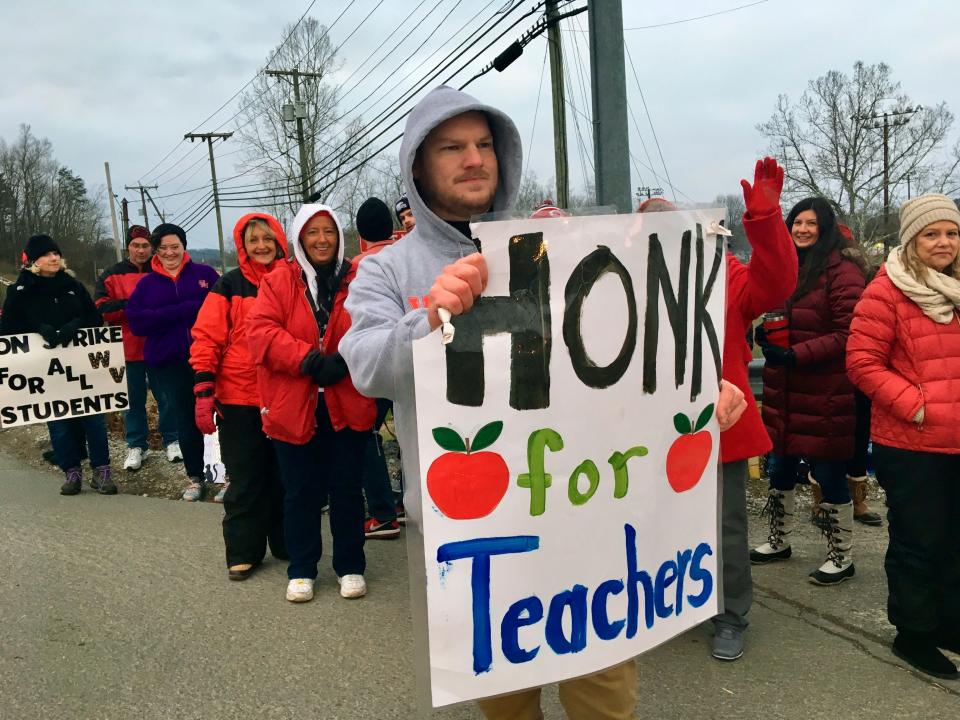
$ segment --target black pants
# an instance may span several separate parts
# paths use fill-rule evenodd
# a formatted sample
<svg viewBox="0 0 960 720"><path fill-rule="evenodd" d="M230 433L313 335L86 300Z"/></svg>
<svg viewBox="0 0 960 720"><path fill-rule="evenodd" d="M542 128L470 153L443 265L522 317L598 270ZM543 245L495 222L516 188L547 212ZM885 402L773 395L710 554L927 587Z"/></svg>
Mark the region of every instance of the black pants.
<svg viewBox="0 0 960 720"><path fill-rule="evenodd" d="M283 493L273 444L263 432L259 409L253 406L221 405L217 424L222 459L230 481L224 500L223 533L227 566L249 563L255 565L264 559L268 542L273 556L286 561L287 557L283 533Z"/></svg>
<svg viewBox="0 0 960 720"><path fill-rule="evenodd" d="M870 439L871 417L871 402L869 398L857 389L855 395L856 418L854 450L854 456L847 464L846 473L852 477L863 477L867 475L868 453Z"/></svg>
<svg viewBox="0 0 960 720"><path fill-rule="evenodd" d="M874 458L878 481L885 491L888 510L889 544L885 560L888 583L888 619L899 630L924 633L960 628L960 455L953 455L903 450L874 443Z"/></svg>
<svg viewBox="0 0 960 720"><path fill-rule="evenodd" d="M318 562L322 553L321 524L321 509L324 497L329 498L329 516L333 541L333 568L338 576L365 573L364 536L364 506L361 485L362 457L369 432L359 432L347 428L339 431L333 430L322 392L316 413L317 431L313 438L301 446L274 439L275 448L284 488L284 522L286 546L290 556L288 578L316 578Z"/></svg>
<svg viewBox="0 0 960 720"><path fill-rule="evenodd" d="M185 362L155 368L154 371L159 391L166 395L166 400L175 417L178 438L183 458L185 470L188 477L197 482L202 482L204 477L204 465L203 458L204 448L203 435L196 426L195 420L194 373L189 363Z"/></svg>

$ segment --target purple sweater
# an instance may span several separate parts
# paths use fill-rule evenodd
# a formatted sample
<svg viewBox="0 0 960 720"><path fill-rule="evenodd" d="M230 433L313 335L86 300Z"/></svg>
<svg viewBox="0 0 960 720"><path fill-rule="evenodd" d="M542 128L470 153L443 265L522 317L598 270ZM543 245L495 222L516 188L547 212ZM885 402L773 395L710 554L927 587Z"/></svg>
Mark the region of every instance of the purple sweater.
<svg viewBox="0 0 960 720"><path fill-rule="evenodd" d="M212 267L192 262L188 258L175 281L165 273L154 270L140 280L127 303L126 312L131 331L137 335L145 337L144 360L148 366L156 367L188 362L191 342L191 330L203 301L220 276Z"/></svg>

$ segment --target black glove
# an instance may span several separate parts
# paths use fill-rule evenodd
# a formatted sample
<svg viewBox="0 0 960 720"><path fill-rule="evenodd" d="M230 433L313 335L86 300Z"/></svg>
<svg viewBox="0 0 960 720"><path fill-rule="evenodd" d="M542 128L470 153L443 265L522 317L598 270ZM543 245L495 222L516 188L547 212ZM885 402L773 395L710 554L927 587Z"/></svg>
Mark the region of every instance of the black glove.
<svg viewBox="0 0 960 720"><path fill-rule="evenodd" d="M47 324L40 324L38 328L38 332L43 338L48 349L60 344L60 334L58 330Z"/></svg>
<svg viewBox="0 0 960 720"><path fill-rule="evenodd" d="M74 319L64 324L59 330L59 340L62 347L67 347L73 341L76 334L80 327L80 319Z"/></svg>
<svg viewBox="0 0 960 720"><path fill-rule="evenodd" d="M761 343L760 347L765 359L767 365L774 366L782 366L791 368L796 366L796 355L792 348L784 348L780 346L767 343Z"/></svg>
<svg viewBox="0 0 960 720"><path fill-rule="evenodd" d="M303 374L311 376L316 383L322 387L332 385L338 382L348 374L348 369L345 362L339 352L326 357L316 350L311 350L301 363L300 369Z"/></svg>
<svg viewBox="0 0 960 720"><path fill-rule="evenodd" d="M763 325L759 323L754 330L754 342L760 346L768 344L767 334L765 329Z"/></svg>

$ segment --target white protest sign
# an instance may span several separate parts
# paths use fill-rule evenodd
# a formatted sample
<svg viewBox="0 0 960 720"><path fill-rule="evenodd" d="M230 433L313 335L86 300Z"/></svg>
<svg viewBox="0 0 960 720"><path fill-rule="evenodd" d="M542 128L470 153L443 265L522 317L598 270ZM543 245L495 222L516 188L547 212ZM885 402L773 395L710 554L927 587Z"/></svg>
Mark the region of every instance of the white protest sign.
<svg viewBox="0 0 960 720"><path fill-rule="evenodd" d="M413 344L420 486L431 700L436 707L589 674L627 660L714 616L719 610L717 483L719 433L714 414L723 340L726 273L722 239L704 230L724 217L722 209L654 214L489 222L474 226L491 273L483 298L471 313L454 318L455 340L443 347L438 331Z"/></svg>
<svg viewBox="0 0 960 720"><path fill-rule="evenodd" d="M66 347L47 348L40 334L29 334L0 336L0 427L5 428L127 409L128 399L121 329L116 326L79 329L73 342Z"/></svg>

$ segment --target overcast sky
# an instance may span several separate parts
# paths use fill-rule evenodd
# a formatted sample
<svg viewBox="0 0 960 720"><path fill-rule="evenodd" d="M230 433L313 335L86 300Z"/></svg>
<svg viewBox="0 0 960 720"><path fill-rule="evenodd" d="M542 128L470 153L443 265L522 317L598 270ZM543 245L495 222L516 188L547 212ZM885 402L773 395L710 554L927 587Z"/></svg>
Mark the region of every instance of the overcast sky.
<svg viewBox="0 0 960 720"><path fill-rule="evenodd" d="M0 16L6 30L0 50L0 137L12 141L22 122L52 142L56 157L94 188L104 182L103 161L110 160L115 193L134 199L123 185L159 181L158 196L196 187L209 180L208 164L200 161L204 148L178 144L185 132L215 130L238 110L235 100L209 121L203 122L254 76L283 35L283 27L300 19L310 0L276 0L272 2L87 0L83 2L40 0L3 0ZM751 0L693 0L668 3L623 0L625 36L669 176L681 201L708 201L722 193L735 192L766 144L755 127L771 115L778 93L799 97L808 81L834 68L849 73L855 61L886 62L913 102L930 106L944 100L954 112L960 112L960 41L960 4L943 0L771 0L696 21L665 24L747 5ZM548 69L542 76L545 40L531 41L521 58L501 74L493 72L472 84L468 92L511 113L523 136L525 160L543 181L554 176ZM319 0L309 14L328 24L346 8L330 35L337 45L370 13L369 19L341 50L344 78L409 17L408 26L439 2L438 17L453 8L448 27L460 27L486 0ZM630 149L640 166L632 185L666 185L665 174L632 72L627 65L627 92L641 132L631 126ZM564 25L574 105L589 115L578 85L589 64L585 13ZM592 151L592 141L584 135L584 161L570 111L568 122L572 183L580 187ZM406 53L420 46L425 57L447 38L424 24L402 47ZM461 83L534 22L530 17L459 78ZM193 246L214 247L216 231L211 217L190 234ZM228 143L217 147L219 176L235 174ZM371 86L391 87L390 70L387 63L363 80ZM173 214L203 193L164 200L164 210ZM227 232L243 211L229 208L223 213ZM483 17L507 2L497 0Z"/></svg>

